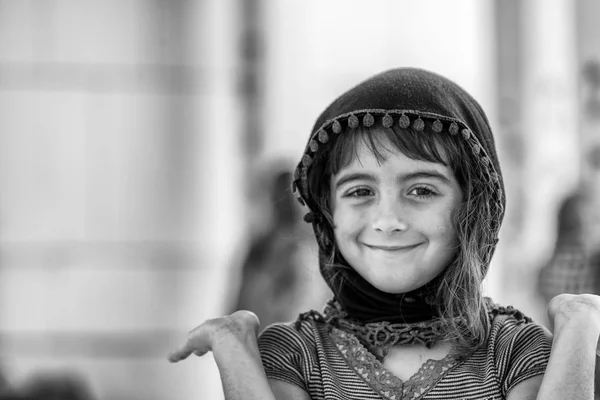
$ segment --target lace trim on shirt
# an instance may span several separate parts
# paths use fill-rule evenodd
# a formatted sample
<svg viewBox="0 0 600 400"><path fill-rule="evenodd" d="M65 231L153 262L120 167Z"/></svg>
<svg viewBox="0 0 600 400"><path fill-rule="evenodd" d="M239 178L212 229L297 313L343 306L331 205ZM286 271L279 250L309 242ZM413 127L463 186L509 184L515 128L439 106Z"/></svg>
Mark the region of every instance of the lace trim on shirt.
<svg viewBox="0 0 600 400"><path fill-rule="evenodd" d="M311 319L325 323L330 327L334 327L353 334L360 340L363 345L381 361L386 357L390 347L397 344L422 344L429 348L446 338L443 320L438 318L427 321L407 324L399 323L392 323L385 321L365 324L348 319L346 314L335 300L331 300L325 307L322 315L315 311L311 311L300 315L296 322L297 328L302 320ZM520 311L511 306L503 307L496 304L489 298L485 298L486 307L490 321L499 315L510 315L519 320L526 322L531 322L531 318L527 317ZM459 324L464 319L457 316L454 321Z"/></svg>
<svg viewBox="0 0 600 400"><path fill-rule="evenodd" d="M428 349L445 338L444 321L438 318L426 321L411 323L391 323L386 321L363 324L359 322L347 319L345 313L337 302L331 300L324 309L324 314L323 321L328 324L356 336L360 341L370 352L374 354L379 361L383 361L391 347L395 345L418 344L425 345ZM462 321L462 318L457 318L457 322Z"/></svg>
<svg viewBox="0 0 600 400"><path fill-rule="evenodd" d="M405 382L389 372L377 358L366 349L354 335L333 327L330 335L337 349L347 362L365 382L377 392L389 400L416 399L427 393L449 371L457 364L458 360L452 353L440 360L429 359L420 367L418 371Z"/></svg>

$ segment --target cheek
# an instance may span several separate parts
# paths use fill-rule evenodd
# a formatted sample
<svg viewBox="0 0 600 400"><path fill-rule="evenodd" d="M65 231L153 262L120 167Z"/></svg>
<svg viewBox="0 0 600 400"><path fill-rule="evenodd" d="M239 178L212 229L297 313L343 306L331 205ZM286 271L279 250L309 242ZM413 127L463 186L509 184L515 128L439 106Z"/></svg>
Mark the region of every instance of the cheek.
<svg viewBox="0 0 600 400"><path fill-rule="evenodd" d="M458 239L457 233L455 227L449 219L444 220L446 221L438 221L438 223L432 226L430 232L430 238L436 242L442 247L453 247L457 245Z"/></svg>
<svg viewBox="0 0 600 400"><path fill-rule="evenodd" d="M437 223L435 227L435 235L442 240L449 242L455 242L457 239L457 234L456 227L454 223L453 212L448 210L452 210L456 207L448 207L439 211L437 219Z"/></svg>
<svg viewBox="0 0 600 400"><path fill-rule="evenodd" d="M350 237L357 234L361 230L364 225L364 214L345 206L339 206L333 213L333 219L334 227L333 227L336 238Z"/></svg>
<svg viewBox="0 0 600 400"><path fill-rule="evenodd" d="M453 227L450 223L446 223L448 224L444 224L438 225L437 230L437 235L441 237L450 237L454 235L455 235L455 231Z"/></svg>

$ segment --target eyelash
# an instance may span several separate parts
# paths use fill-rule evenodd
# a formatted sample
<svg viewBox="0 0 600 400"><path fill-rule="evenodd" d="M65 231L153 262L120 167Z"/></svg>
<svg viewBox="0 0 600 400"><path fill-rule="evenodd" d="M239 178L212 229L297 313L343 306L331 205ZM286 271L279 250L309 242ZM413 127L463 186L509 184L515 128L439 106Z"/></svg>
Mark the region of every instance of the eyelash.
<svg viewBox="0 0 600 400"><path fill-rule="evenodd" d="M346 194L344 197L354 198L358 198L367 197L358 195L358 192L363 191L367 191L372 193L372 190L367 188L361 187L362 188L358 188L354 189Z"/></svg>
<svg viewBox="0 0 600 400"><path fill-rule="evenodd" d="M411 193L416 190L424 190L428 192L428 194L423 195L422 193L421 195L415 194L416 197L424 199L429 198L430 198L437 195L437 192L436 192L432 189L426 186L422 185L423 186L418 186L413 188L411 191Z"/></svg>
<svg viewBox="0 0 600 400"><path fill-rule="evenodd" d="M422 199L427 199L437 195L437 192L433 190L427 186L422 185L412 188L409 194L415 191L419 190L423 190L427 192L427 194L415 194L412 196ZM344 197L356 199L366 197L369 195L359 195L358 192L364 191L368 191L371 195L373 190L366 188L357 188L347 193Z"/></svg>

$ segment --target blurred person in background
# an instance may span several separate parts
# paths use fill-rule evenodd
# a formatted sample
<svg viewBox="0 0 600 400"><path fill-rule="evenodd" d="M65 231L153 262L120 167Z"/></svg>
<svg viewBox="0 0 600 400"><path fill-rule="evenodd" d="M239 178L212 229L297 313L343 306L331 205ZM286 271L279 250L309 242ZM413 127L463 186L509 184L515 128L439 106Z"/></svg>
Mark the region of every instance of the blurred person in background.
<svg viewBox="0 0 600 400"><path fill-rule="evenodd" d="M428 399L593 399L595 354L600 333L600 296L562 294L553 298L547 309L554 335L513 307L504 307L483 296L481 286L495 249L505 209L504 185L491 127L478 102L456 84L436 74L419 69L403 68L383 72L361 83L340 96L318 117L292 181L302 201L310 210L305 220L311 223L319 247L321 273L335 295L323 312L305 312L293 323L272 324L257 338L259 322L254 314L244 311L207 321L190 332L187 341L168 357L171 362L181 361L193 353L200 356L212 351L220 372L227 399Z"/></svg>
<svg viewBox="0 0 600 400"><path fill-rule="evenodd" d="M583 202L583 193L576 192L566 198L559 208L557 226L557 237L554 252L548 264L540 270L538 282L538 289L547 303L556 295L563 293L597 293L595 277L588 265L584 242L583 212L582 208Z"/></svg>
<svg viewBox="0 0 600 400"><path fill-rule="evenodd" d="M31 378L23 390L23 394L26 399L35 400L91 400L93 399L88 388L83 379L69 375L55 376L57 375L48 376L41 374Z"/></svg>
<svg viewBox="0 0 600 400"><path fill-rule="evenodd" d="M63 374L51 373L53 374L38 373L28 379L21 389L14 388L4 393L0 394L0 400L94 400L87 385L83 379L71 374Z"/></svg>
<svg viewBox="0 0 600 400"><path fill-rule="evenodd" d="M253 187L252 203L255 208L251 242L246 256L242 263L239 293L234 310L249 310L258 315L264 327L276 322L292 320L302 311L321 305L330 295L329 291L318 277L318 272L310 268L316 258L316 250L305 224L301 220L300 207L291 190L292 173L283 162L271 162Z"/></svg>
<svg viewBox="0 0 600 400"><path fill-rule="evenodd" d="M538 290L547 302L560 293L587 293L600 294L599 258L600 250L595 244L590 243L589 234L594 229L590 224L590 220L596 216L590 211L597 210L597 195L594 195L594 177L600 176L600 148L595 147L590 150L586 158L586 163L591 174L581 182L580 186L572 193L564 199L559 208L557 216L557 230L556 241L552 256L547 264L540 271L538 279Z"/></svg>

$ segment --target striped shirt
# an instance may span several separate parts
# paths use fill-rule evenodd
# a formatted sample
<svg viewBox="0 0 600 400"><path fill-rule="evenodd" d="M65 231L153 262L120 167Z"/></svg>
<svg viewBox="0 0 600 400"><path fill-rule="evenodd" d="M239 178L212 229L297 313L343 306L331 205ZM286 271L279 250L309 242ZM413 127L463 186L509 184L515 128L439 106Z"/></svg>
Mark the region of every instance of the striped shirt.
<svg viewBox="0 0 600 400"><path fill-rule="evenodd" d="M312 319L303 320L297 330L293 323L271 325L259 336L258 343L263 364L267 377L285 381L303 388L315 400L382 399L399 400L404 398L457 400L478 399L482 400L503 399L514 386L523 381L544 373L550 353L551 335L543 326L512 315L500 314L493 318L487 344L465 359L458 360L450 355L443 360L426 362L417 373L406 382L402 382L383 367L358 341L353 335L328 327L324 322Z"/></svg>

